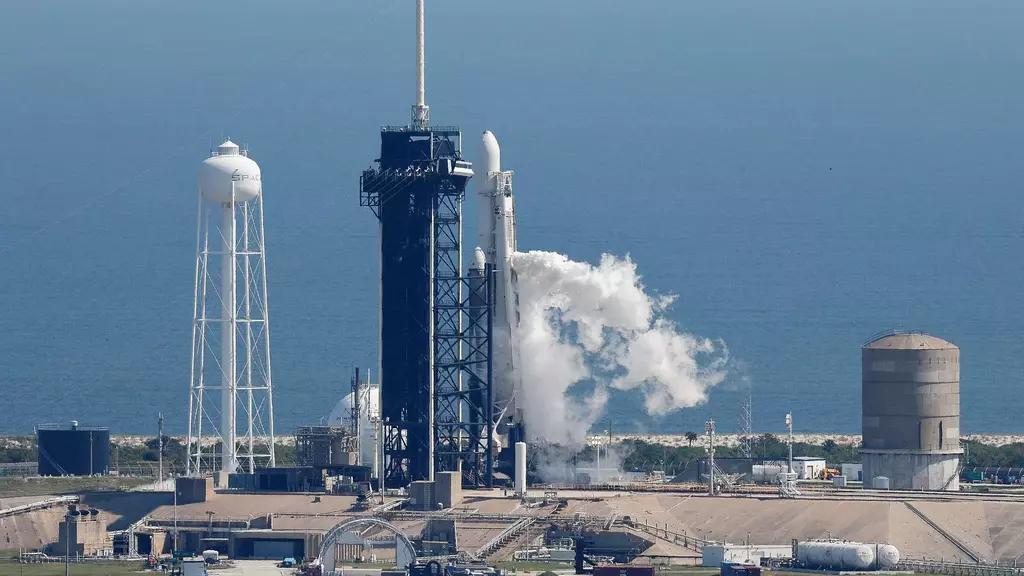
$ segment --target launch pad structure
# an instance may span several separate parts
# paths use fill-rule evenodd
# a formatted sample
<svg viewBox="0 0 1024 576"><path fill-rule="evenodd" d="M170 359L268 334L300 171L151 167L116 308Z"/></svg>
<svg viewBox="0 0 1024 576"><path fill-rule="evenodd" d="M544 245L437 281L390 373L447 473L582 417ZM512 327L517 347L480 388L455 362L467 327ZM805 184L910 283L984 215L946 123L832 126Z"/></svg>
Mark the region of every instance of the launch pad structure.
<svg viewBox="0 0 1024 576"><path fill-rule="evenodd" d="M410 126L386 126L381 129L381 151L375 167L365 170L360 177L360 205L370 208L378 220L380 231L381 298L379 346L380 352L381 416L384 485L399 488L417 480L433 480L435 471L461 471L464 485L491 486L493 474L493 437L492 366L493 266L488 265L482 274L462 274L462 211L468 179L473 175L472 165L462 158L462 133L456 126L429 126L429 108L424 104L423 29L423 0L417 0L417 98Z"/></svg>

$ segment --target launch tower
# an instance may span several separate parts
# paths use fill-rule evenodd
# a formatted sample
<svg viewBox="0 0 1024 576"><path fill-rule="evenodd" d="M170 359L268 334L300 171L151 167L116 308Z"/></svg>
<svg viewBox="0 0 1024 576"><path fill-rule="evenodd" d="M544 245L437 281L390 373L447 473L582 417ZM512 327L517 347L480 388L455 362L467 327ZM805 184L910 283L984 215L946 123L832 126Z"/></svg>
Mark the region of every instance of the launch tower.
<svg viewBox="0 0 1024 576"><path fill-rule="evenodd" d="M433 480L435 470L462 470L465 484L490 485L493 465L491 447L492 418L490 350L491 294L490 267L483 274L485 282L462 274L462 206L468 180L473 174L471 164L463 159L461 131L455 126L430 126L425 96L423 0L416 0L416 97L410 125L382 127L380 155L375 167L362 172L360 183L360 205L369 207L379 220L381 276L380 342L381 422L384 459L383 479L388 486L404 486L415 480Z"/></svg>

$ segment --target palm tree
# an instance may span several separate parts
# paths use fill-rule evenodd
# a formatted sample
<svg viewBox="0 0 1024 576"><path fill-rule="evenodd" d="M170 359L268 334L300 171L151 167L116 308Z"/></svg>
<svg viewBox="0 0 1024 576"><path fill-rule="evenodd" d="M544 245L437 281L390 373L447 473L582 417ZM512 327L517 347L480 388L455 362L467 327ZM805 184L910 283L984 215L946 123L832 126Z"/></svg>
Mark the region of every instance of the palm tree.
<svg viewBox="0 0 1024 576"><path fill-rule="evenodd" d="M689 447L692 447L693 442L697 440L698 436L695 432L689 431L685 433L685 438L687 439Z"/></svg>
<svg viewBox="0 0 1024 576"><path fill-rule="evenodd" d="M837 447L837 443L832 439L826 439L822 445L823 449L827 452L831 452L835 451Z"/></svg>

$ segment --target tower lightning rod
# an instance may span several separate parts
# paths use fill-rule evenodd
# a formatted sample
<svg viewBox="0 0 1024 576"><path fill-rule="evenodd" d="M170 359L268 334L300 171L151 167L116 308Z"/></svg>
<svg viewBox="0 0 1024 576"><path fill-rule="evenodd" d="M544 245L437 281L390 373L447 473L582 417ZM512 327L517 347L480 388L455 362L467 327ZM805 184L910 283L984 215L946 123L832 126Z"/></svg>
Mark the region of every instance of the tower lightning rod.
<svg viewBox="0 0 1024 576"><path fill-rule="evenodd" d="M429 108L425 103L425 36L424 13L424 0L416 0L416 86L417 90L416 103L412 108L412 125L415 130L425 130L429 123Z"/></svg>

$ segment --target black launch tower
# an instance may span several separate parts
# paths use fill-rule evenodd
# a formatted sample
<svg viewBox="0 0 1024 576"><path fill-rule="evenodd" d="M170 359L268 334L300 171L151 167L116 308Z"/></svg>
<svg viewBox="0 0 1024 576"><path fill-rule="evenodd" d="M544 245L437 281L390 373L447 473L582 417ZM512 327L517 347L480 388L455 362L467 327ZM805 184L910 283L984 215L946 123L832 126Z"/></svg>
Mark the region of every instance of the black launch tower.
<svg viewBox="0 0 1024 576"><path fill-rule="evenodd" d="M363 172L360 181L360 205L370 207L380 224L381 300L380 320L381 396L381 430L384 459L382 473L387 487L404 486L414 480L432 480L435 471L462 469L464 485L491 485L493 463L490 439L493 419L491 393L491 338L493 275L488 270L485 282L462 275L462 205L468 180L473 174L471 164L463 159L461 132L457 127L431 127L423 89L423 0L417 0L417 98L411 125L382 127L380 155L374 167Z"/></svg>

